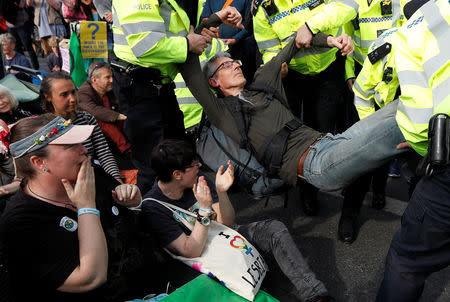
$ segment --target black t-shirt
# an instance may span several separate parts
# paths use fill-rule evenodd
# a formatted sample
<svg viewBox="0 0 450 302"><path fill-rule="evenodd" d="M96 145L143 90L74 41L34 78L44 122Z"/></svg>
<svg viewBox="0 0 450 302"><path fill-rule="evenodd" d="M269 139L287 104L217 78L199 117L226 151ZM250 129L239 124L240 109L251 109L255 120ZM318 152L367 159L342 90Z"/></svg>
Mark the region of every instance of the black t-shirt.
<svg viewBox="0 0 450 302"><path fill-rule="evenodd" d="M144 229L147 233L151 233L158 241L162 247L165 247L179 237L183 232L189 235L191 231L185 227L171 211L162 205L154 201L144 201L141 214L141 220ZM152 198L169 203L186 210L193 212L194 210L199 208L199 205L193 193L192 189L186 189L182 197L178 200L171 199L163 194L156 181L151 190L143 198ZM217 195L214 185L207 181L213 197L213 202L217 201ZM180 216L185 217L188 221L195 218L188 216L181 212L177 211Z"/></svg>
<svg viewBox="0 0 450 302"><path fill-rule="evenodd" d="M20 299L28 298L33 295L50 297L55 294L55 289L61 286L79 264L79 252L77 228L77 214L71 210L55 206L32 197L19 190L17 194L9 201L0 222L0 237L3 243L7 247L6 254L8 261L8 266L14 291Z"/></svg>
<svg viewBox="0 0 450 302"><path fill-rule="evenodd" d="M111 273L114 269L117 258L124 254L125 247L120 244L124 242L122 237L131 237L122 227L125 219L134 214L124 207L114 203L111 197L111 190L119 183L100 169L95 165L96 185L96 204L101 213L101 222L108 244L108 282L100 288L84 294L69 294L60 292L56 290L69 276L79 264L79 250L77 228L77 213L68 209L49 204L26 194L20 189L8 202L5 210L0 219L0 240L3 245L14 293L20 300L42 297L47 301L79 301L83 299L87 301L104 301L113 294L109 283Z"/></svg>

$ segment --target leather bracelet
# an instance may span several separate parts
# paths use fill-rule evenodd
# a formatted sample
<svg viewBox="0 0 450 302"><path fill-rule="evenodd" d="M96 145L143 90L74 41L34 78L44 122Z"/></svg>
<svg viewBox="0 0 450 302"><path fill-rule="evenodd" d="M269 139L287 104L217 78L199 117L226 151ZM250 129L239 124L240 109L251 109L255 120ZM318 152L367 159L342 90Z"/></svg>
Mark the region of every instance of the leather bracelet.
<svg viewBox="0 0 450 302"><path fill-rule="evenodd" d="M94 214L100 217L100 211L98 209L88 208L83 208L79 209L77 213L78 217L84 214Z"/></svg>

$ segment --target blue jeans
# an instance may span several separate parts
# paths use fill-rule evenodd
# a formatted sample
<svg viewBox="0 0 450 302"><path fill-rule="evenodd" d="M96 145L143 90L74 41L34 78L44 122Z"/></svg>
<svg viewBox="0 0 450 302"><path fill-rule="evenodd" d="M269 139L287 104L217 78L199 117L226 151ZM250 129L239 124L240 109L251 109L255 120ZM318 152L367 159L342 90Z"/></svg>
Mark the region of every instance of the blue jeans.
<svg viewBox="0 0 450 302"><path fill-rule="evenodd" d="M328 191L338 190L351 183L360 176L377 168L390 161L394 156L407 150L407 149L397 150L396 146L405 140L397 124L395 117L397 109L398 101L393 101L378 111L358 122L341 134L334 135L328 134L318 140L316 144L311 149L304 162L303 171L305 180L320 189Z"/></svg>
<svg viewBox="0 0 450 302"><path fill-rule="evenodd" d="M281 221L270 219L237 226L236 230L240 233L260 251L272 254L283 272L289 279L297 289L302 301L308 302L313 301L317 301L319 296L327 296L327 290L322 282L316 278L315 274L311 270L308 264L298 249L289 232L285 225Z"/></svg>

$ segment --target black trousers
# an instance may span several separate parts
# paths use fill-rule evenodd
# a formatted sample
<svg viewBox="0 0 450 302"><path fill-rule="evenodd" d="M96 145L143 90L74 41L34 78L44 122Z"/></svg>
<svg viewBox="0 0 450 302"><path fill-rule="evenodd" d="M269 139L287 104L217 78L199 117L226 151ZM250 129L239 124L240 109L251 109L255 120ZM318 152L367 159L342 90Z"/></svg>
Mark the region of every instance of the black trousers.
<svg viewBox="0 0 450 302"><path fill-rule="evenodd" d="M403 215L401 228L394 236L386 258L384 278L381 284L376 301L383 302L406 302L417 301L421 296L426 278L432 273L440 270L450 265L450 166L447 166L444 171L430 177L424 177L419 181Z"/></svg>
<svg viewBox="0 0 450 302"><path fill-rule="evenodd" d="M344 95L344 60L339 54L336 59L327 69L316 75L304 75L290 69L288 74L283 81L287 99L293 113L299 118L308 126L318 131L324 132L337 133L343 131L343 112L345 100Z"/></svg>
<svg viewBox="0 0 450 302"><path fill-rule="evenodd" d="M152 79L143 72L133 78L116 70L113 70L114 78L114 92L120 101L120 111L125 114L127 118L124 124L124 133L131 143L132 159L134 165L138 170L138 177L137 184L143 194L150 190L156 177L155 172L151 169L150 160L150 156L153 149L161 140L170 138L177 139L185 139L185 132L183 120L183 114L179 108L174 92L174 83L164 84L159 88L151 83Z"/></svg>

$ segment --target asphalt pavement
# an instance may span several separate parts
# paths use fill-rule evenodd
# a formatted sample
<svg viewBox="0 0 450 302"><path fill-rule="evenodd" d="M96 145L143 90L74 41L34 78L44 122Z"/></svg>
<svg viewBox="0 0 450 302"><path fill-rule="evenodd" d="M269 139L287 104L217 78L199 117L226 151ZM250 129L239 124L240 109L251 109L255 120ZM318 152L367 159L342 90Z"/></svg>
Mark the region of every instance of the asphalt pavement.
<svg viewBox="0 0 450 302"><path fill-rule="evenodd" d="M374 301L383 276L385 259L391 240L394 234L400 227L401 216L407 205L408 193L408 186L403 178L389 178L387 189L387 204L384 210L375 210L370 207L372 193L367 194L360 215L361 226L357 240L351 244L342 243L337 238L337 229L343 198L339 193L331 193L319 192L320 211L318 216L308 217L302 212L299 201L298 193L295 189L289 191L286 209L283 195L270 197L269 200L255 200L241 190L229 194L237 212L237 223L241 223L270 218L275 218L285 223L290 231L298 247L319 279L323 281L330 294L338 302L363 302ZM267 259L270 271L263 285L266 291L281 301L299 301L296 295L296 290L278 268L274 259ZM431 275L427 280L421 302L428 302L432 301L445 302L450 301L450 266L445 269Z"/></svg>

